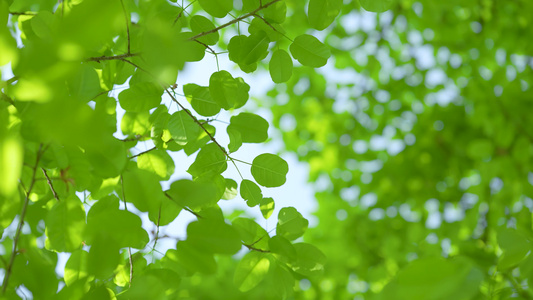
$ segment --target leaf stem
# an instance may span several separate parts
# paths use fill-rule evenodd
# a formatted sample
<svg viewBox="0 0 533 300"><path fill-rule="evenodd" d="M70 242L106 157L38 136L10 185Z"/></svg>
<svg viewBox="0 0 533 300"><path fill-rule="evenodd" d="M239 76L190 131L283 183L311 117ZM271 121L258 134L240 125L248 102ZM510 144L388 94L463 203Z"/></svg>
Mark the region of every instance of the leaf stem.
<svg viewBox="0 0 533 300"><path fill-rule="evenodd" d="M18 224L13 242L12 252L9 261L7 265L3 282L2 287L2 294L4 295L6 291L9 281L17 251L18 242L20 238L25 216L29 202L29 198L32 190L36 181L36 173L39 162L43 153L46 149L43 150L43 146L41 143L37 152L35 165L33 166L31 183L27 191L20 216L20 219Z"/></svg>
<svg viewBox="0 0 533 300"><path fill-rule="evenodd" d="M43 168L41 168L42 171L44 175L51 190L54 197L57 201L61 201L60 200L57 193L54 188L52 182L45 169Z"/></svg>
<svg viewBox="0 0 533 300"><path fill-rule="evenodd" d="M130 267L129 276L129 286L131 289L131 285L133 277L133 264L131 251L131 247L128 247L129 266ZM125 193L123 180L123 176L122 175L120 176L122 191L123 201L125 206L125 210L128 211L127 204L125 196Z"/></svg>
<svg viewBox="0 0 533 300"><path fill-rule="evenodd" d="M231 158L231 159L236 161L242 163L249 165L253 165L251 163L240 160L235 158Z"/></svg>

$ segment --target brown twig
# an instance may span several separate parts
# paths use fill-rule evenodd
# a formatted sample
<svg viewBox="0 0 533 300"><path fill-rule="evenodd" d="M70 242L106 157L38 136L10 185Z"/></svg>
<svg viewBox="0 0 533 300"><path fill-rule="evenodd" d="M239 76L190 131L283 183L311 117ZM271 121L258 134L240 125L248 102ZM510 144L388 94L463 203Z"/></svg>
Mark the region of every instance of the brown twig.
<svg viewBox="0 0 533 300"><path fill-rule="evenodd" d="M45 169L43 168L41 168L42 171L44 175L51 190L54 197L57 201L61 201L60 200L57 193L54 188L52 182Z"/></svg>
<svg viewBox="0 0 533 300"><path fill-rule="evenodd" d="M29 198L34 185L36 181L36 173L38 165L42 155L46 149L43 150L43 146L44 145L40 144L36 156L36 161L32 171L32 177L30 185L27 191L20 216L20 219L18 224L13 242L12 252L9 261L7 265L3 282L2 287L2 294L5 294L9 281L17 251L18 242L20 238L25 216L29 202Z"/></svg>
<svg viewBox="0 0 533 300"><path fill-rule="evenodd" d="M151 148L145 151L139 153L130 157L129 158L129 159L133 159L134 158L142 155L148 153L157 149L157 147L152 147L154 148Z"/></svg>
<svg viewBox="0 0 533 300"><path fill-rule="evenodd" d="M98 62L108 60L123 60L126 58L136 56L140 54L136 53L127 53L125 54L117 55L113 56L109 56L91 57L85 60L88 61L93 61Z"/></svg>
<svg viewBox="0 0 533 300"><path fill-rule="evenodd" d="M185 210L196 216L196 217L200 219L200 218L204 218L202 216L197 213L193 211L189 208L185 206L180 205ZM175 200L174 202L174 199L166 192L164 192L165 196L171 200L175 203L179 205Z"/></svg>
<svg viewBox="0 0 533 300"><path fill-rule="evenodd" d="M195 40L200 37L219 31L219 30L229 26L249 17L252 16L256 15L260 10L264 9L277 2L281 1L282 0L275 0L273 1L268 3L264 5L260 5L258 8L251 12L222 25L219 26L211 30L204 32L198 34L190 38L189 40Z"/></svg>
<svg viewBox="0 0 533 300"><path fill-rule="evenodd" d="M269 253L272 251L260 249L255 247L251 245L245 244L243 242L243 245L247 247L249 249L253 251L255 251L265 253Z"/></svg>
<svg viewBox="0 0 533 300"><path fill-rule="evenodd" d="M35 12L31 12L31 11L29 12L9 12L9 14L14 15L27 15L32 16L38 14Z"/></svg>
<svg viewBox="0 0 533 300"><path fill-rule="evenodd" d="M129 54L131 53L130 42L130 33L129 24L129 20L125 6L123 0L120 0L126 23L127 37L127 54Z"/></svg>

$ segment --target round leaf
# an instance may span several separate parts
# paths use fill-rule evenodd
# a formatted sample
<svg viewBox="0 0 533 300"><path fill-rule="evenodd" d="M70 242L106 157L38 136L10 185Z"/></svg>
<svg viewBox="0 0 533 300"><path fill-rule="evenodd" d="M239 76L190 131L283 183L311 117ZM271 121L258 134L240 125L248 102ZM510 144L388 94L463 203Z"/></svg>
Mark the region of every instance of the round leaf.
<svg viewBox="0 0 533 300"><path fill-rule="evenodd" d="M289 168L287 162L278 156L276 155L266 153L258 156L254 159L251 168L251 172L256 182L263 186L268 187L278 187L282 185L286 182L286 177Z"/></svg>
<svg viewBox="0 0 533 300"><path fill-rule="evenodd" d="M295 38L293 43L291 44L290 49L292 56L299 61L302 65L316 68L324 66L331 54L329 48L322 43L315 37L307 34L303 34Z"/></svg>

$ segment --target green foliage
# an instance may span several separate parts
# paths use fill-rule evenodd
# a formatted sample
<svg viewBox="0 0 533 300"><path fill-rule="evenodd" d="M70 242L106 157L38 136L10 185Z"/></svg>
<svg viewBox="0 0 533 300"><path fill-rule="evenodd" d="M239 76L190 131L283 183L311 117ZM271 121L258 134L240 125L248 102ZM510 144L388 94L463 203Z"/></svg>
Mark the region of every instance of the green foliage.
<svg viewBox="0 0 533 300"><path fill-rule="evenodd" d="M510 299L532 299L533 272L532 189L533 128L529 93L533 84L531 34L533 4L527 1L292 0L104 1L0 0L0 205L1 299ZM254 148L247 143L264 144L271 139L306 165L318 206L310 223L295 207L285 207L278 201L279 189L291 175L287 162L276 154L252 153L253 162L238 156ZM204 86L182 80L198 61L212 62L217 71L204 77ZM227 207L244 201L250 209L230 212ZM168 229L180 225L186 234L180 236ZM269 89L266 95L257 95L258 86ZM273 84L255 80L270 75Z"/></svg>

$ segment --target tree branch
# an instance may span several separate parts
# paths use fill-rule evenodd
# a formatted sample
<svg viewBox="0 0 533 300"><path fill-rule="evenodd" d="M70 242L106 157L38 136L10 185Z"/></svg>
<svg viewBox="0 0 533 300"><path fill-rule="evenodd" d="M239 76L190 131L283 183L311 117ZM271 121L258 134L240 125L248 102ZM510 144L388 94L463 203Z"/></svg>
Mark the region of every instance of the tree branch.
<svg viewBox="0 0 533 300"><path fill-rule="evenodd" d="M129 159L133 159L134 158L150 152L157 149L157 147L152 147L154 148L151 148L145 151L139 153L130 157L129 158Z"/></svg>
<svg viewBox="0 0 533 300"><path fill-rule="evenodd" d="M125 54L117 55L113 56L109 56L91 57L85 60L88 61L93 61L98 62L108 60L122 60L125 58L131 57L139 55L139 53L127 53Z"/></svg>
<svg viewBox="0 0 533 300"><path fill-rule="evenodd" d="M260 249L255 247L251 245L245 244L243 242L243 245L247 247L249 249L253 251L255 251L265 253L269 253L272 251Z"/></svg>
<svg viewBox="0 0 533 300"><path fill-rule="evenodd" d="M27 15L32 16L38 14L35 12L31 12L31 11L29 12L9 12L9 14L14 15Z"/></svg>
<svg viewBox="0 0 533 300"><path fill-rule="evenodd" d="M125 6L123 0L120 0L126 23L127 37L127 54L129 54L131 53L130 42L130 35L129 20Z"/></svg>
<svg viewBox="0 0 533 300"><path fill-rule="evenodd" d="M20 218L15 235L13 242L12 252L9 261L7 265L3 282L2 287L2 294L5 294L9 281L17 251L18 242L20 238L25 216L29 202L29 198L32 190L36 181L36 173L39 162L43 153L46 149L43 150L43 146L44 145L40 144L36 156L36 161L32 171L32 177L30 185L27 191L20 216Z"/></svg>
<svg viewBox="0 0 533 300"><path fill-rule="evenodd" d="M249 17L252 16L256 15L260 10L264 9L277 2L282 1L280 0L275 0L273 1L268 3L264 5L260 5L258 8L251 12L224 24L213 29L205 32L200 33L190 38L189 40L194 40L200 37L219 31L219 30L229 26Z"/></svg>
<svg viewBox="0 0 533 300"><path fill-rule="evenodd" d="M196 216L198 219L203 218L202 216L197 213L193 211L189 208L185 206L180 205L185 210ZM174 199L166 192L164 192L165 196L171 200L175 203L179 205L175 200L174 202Z"/></svg>
<svg viewBox="0 0 533 300"><path fill-rule="evenodd" d="M56 192L52 184L51 180L46 171L44 168L41 168L42 171L44 175L51 190L54 197L57 201L61 201L60 200L57 193Z"/></svg>

